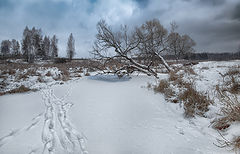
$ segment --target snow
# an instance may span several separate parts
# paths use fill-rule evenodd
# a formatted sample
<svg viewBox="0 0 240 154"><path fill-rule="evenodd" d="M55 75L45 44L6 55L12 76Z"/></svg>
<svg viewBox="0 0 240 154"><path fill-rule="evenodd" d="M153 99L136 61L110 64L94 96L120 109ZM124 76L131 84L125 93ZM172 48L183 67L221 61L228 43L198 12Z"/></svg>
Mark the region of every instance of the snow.
<svg viewBox="0 0 240 154"><path fill-rule="evenodd" d="M118 77L109 75L98 75L96 76L84 77L77 80L71 80L62 85L57 85L47 86L40 91L21 94L8 95L0 96L0 153L5 154L25 153L38 154L43 153L44 145L51 148L51 144L47 145L50 137L54 141L53 152L60 154L70 153L74 149L74 153L80 153L83 151L90 154L176 154L228 154L234 152L219 148L213 144L220 136L218 132L210 127L210 119L199 117L188 119L184 118L183 113L183 109L180 105L167 102L162 94L156 94L151 90L147 89L147 83L156 83L157 79L143 75L127 77L120 79ZM213 62L206 62L193 66L195 71L201 75L196 77L196 82L199 89L204 91L221 81L217 71L225 71L227 67L239 63L234 61L229 63ZM71 140L77 145L78 138L81 138L80 147L76 148L71 147ZM230 127L232 132L237 132L238 123ZM67 143L62 144L61 139L65 138L71 136ZM209 70L201 70L200 68L206 66L210 66ZM53 129L50 129L49 120L54 124ZM159 74L160 79L166 78L165 74ZM53 70L52 72L58 72ZM48 153L46 149L45 153Z"/></svg>
<svg viewBox="0 0 240 154"><path fill-rule="evenodd" d="M212 89L216 87L215 86L222 83L224 81L219 73L225 74L229 69L229 68L233 66L240 65L240 61L238 60L234 60L236 61L230 61L224 62L220 61L202 62L197 65L193 66L193 68L196 72L198 74L197 77L196 82L197 80L197 86L201 88L198 88L203 91L205 91L214 90ZM203 68L210 68L208 69L201 69Z"/></svg>

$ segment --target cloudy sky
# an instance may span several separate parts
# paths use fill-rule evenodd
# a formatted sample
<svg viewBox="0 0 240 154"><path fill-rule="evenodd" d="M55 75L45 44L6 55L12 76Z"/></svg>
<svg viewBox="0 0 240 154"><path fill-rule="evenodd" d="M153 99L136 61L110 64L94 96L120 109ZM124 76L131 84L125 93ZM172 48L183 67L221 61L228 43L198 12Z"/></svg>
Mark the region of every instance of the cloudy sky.
<svg viewBox="0 0 240 154"><path fill-rule="evenodd" d="M78 57L88 57L96 32L96 23L101 19L105 19L107 23L116 27L122 24L126 24L134 26L142 23L147 20L155 18L159 19L162 24L168 28L171 21L175 21L179 26L178 31L183 34L185 33L191 36L197 43L196 50L200 52L204 51L211 52L233 52L237 50L240 44L240 0L0 0L0 40L16 38L15 39L21 40L23 30L26 25L30 27L34 26L42 29L44 35L51 35L56 34L59 39L60 56L65 56L66 44L68 36L72 32L76 40L76 49Z"/></svg>

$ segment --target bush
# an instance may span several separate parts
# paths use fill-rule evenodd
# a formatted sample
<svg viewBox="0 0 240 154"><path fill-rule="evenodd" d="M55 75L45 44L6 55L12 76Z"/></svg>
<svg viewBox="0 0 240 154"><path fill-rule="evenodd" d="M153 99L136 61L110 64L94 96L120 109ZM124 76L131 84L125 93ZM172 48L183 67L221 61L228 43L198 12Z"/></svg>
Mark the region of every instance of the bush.
<svg viewBox="0 0 240 154"><path fill-rule="evenodd" d="M236 136L231 139L231 141L227 140L220 132L220 134L222 138L223 139L217 139L219 145L214 144L217 146L221 148L227 147L231 147L232 149L233 150L234 150L236 154L238 154L240 149L240 136Z"/></svg>
<svg viewBox="0 0 240 154"><path fill-rule="evenodd" d="M29 68L26 73L26 75L31 76L36 76L37 72L36 74L37 68L35 67L31 67L33 68Z"/></svg>
<svg viewBox="0 0 240 154"><path fill-rule="evenodd" d="M66 58L55 58L54 61L54 63L65 63L69 60Z"/></svg>
<svg viewBox="0 0 240 154"><path fill-rule="evenodd" d="M194 71L192 67L187 66L187 67L184 68L184 72L189 74L196 75L197 75L195 71Z"/></svg>
<svg viewBox="0 0 240 154"><path fill-rule="evenodd" d="M91 73L87 72L86 71L85 76L90 76L90 74Z"/></svg>
<svg viewBox="0 0 240 154"><path fill-rule="evenodd" d="M20 87L13 89L9 91L0 93L0 95L9 94L19 93L23 93L26 92L31 91L31 89L26 87L23 85L20 86Z"/></svg>
<svg viewBox="0 0 240 154"><path fill-rule="evenodd" d="M40 76L38 76L38 80L37 78L38 82L43 83L45 82L43 78Z"/></svg>
<svg viewBox="0 0 240 154"><path fill-rule="evenodd" d="M26 80L28 77L27 73L22 73L24 74L21 74L16 77L16 81L22 80L20 79Z"/></svg>
<svg viewBox="0 0 240 154"><path fill-rule="evenodd" d="M232 123L236 121L240 122L240 103L236 95L231 95L226 92L228 91L224 91L217 86L216 89L217 93L217 97L220 101L220 102L223 106L220 111L221 117L216 119L212 122L213 124L213 128L220 130L223 130L229 127Z"/></svg>
<svg viewBox="0 0 240 154"><path fill-rule="evenodd" d="M157 92L164 93L164 90L168 88L170 85L168 81L166 80L161 80L158 85L154 87L154 91Z"/></svg>
<svg viewBox="0 0 240 154"><path fill-rule="evenodd" d="M51 76L51 72L49 70L46 74L46 76L49 76L47 77Z"/></svg>
<svg viewBox="0 0 240 154"><path fill-rule="evenodd" d="M153 88L155 92L159 92L164 94L164 95L167 99L170 98L175 95L175 94L171 87L170 86L169 81L165 80L161 80L157 86L153 86L155 87Z"/></svg>
<svg viewBox="0 0 240 154"><path fill-rule="evenodd" d="M240 103L237 94L233 94L232 91L225 87L227 85L224 83L222 88L221 86L221 89L219 85L216 86L217 97L222 105L222 107L220 111L220 118L216 118L213 122L212 120L213 128L214 128L221 131L227 129L232 123L236 122L240 122ZM231 141L230 141L223 137L221 133L220 134L222 137L222 139L218 139L218 143L221 144L216 146L223 147L231 147L236 151L240 150L240 136L237 136L231 139ZM231 73L228 72L228 76L230 73L231 75L236 74L231 71Z"/></svg>
<svg viewBox="0 0 240 154"><path fill-rule="evenodd" d="M187 85L186 86L186 91L185 89L183 93L180 93L178 97L180 101L182 101L184 105L184 112L186 117L194 117L195 115L204 116L204 115L209 109L209 105L213 103L208 97L201 93L195 90L195 86L194 88L193 84L189 84Z"/></svg>
<svg viewBox="0 0 240 154"><path fill-rule="evenodd" d="M178 79L178 74L177 76L176 72L172 71L169 73L169 81L174 81Z"/></svg>
<svg viewBox="0 0 240 154"><path fill-rule="evenodd" d="M220 74L223 78L223 84L222 86L225 91L228 91L233 94L239 94L240 92L240 70L237 65L237 67L233 67L228 70L227 73L223 74L220 73Z"/></svg>

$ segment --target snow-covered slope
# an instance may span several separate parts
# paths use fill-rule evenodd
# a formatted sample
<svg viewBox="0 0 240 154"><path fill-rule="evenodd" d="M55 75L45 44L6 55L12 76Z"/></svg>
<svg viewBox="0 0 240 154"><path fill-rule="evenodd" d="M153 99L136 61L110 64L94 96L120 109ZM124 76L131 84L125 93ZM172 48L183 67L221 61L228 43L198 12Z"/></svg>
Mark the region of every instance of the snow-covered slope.
<svg viewBox="0 0 240 154"><path fill-rule="evenodd" d="M75 149L74 153L81 153L82 149L91 154L215 154L234 153L219 148L214 145L219 134L209 126L211 121L206 118L197 117L192 119L185 119L183 115L183 110L179 104L173 104L165 101L164 96L160 94L155 94L153 91L146 88L148 82L153 83L157 82L154 78L141 75L130 78L124 78L120 80L114 76L98 76L84 77L78 80L70 81L62 85L55 85L40 91L21 94L8 95L0 96L0 153L3 154L48 153L48 148L57 154L71 153L71 149ZM202 73L204 81L209 76ZM159 78L165 78L168 76L163 74ZM67 141L63 143L64 136ZM79 144L76 142L80 140ZM44 152L44 145L46 146ZM59 99L65 96L63 99Z"/></svg>

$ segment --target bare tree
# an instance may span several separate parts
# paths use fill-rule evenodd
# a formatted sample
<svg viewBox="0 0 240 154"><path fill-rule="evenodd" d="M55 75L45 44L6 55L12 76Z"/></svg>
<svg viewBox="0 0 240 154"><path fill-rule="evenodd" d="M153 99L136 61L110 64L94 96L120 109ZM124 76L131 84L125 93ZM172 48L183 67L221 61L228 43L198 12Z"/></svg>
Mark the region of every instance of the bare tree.
<svg viewBox="0 0 240 154"><path fill-rule="evenodd" d="M44 59L49 59L51 57L50 50L50 46L51 42L49 37L47 36L45 36L43 40L43 46L42 44L43 48L42 46L44 54Z"/></svg>
<svg viewBox="0 0 240 154"><path fill-rule="evenodd" d="M238 50L236 54L239 59L240 57L240 46L239 44Z"/></svg>
<svg viewBox="0 0 240 154"><path fill-rule="evenodd" d="M10 55L11 45L11 41L7 40L3 40L1 43L1 52L3 56L9 56Z"/></svg>
<svg viewBox="0 0 240 154"><path fill-rule="evenodd" d="M30 29L26 26L25 30L24 28L22 43L22 49L24 57L28 60L27 61L31 63L34 62L35 57L37 53L41 53L41 44L42 40L41 29L37 29L34 27L31 29Z"/></svg>
<svg viewBox="0 0 240 154"><path fill-rule="evenodd" d="M97 59L101 61L107 70L105 73L114 73L120 76L131 73L134 71L143 72L143 73L157 77L157 73L151 68L147 66L137 62L135 59L137 56L136 52L140 43L142 42L142 38L137 36L137 34L136 30L129 32L127 26L122 26L120 30L116 32L113 31L110 26L108 26L104 20L100 20L97 25L97 29L98 33L97 32L96 39L97 39L94 44L92 53L95 57ZM107 67L106 67L108 63L112 63L111 68Z"/></svg>
<svg viewBox="0 0 240 154"><path fill-rule="evenodd" d="M168 43L167 45L168 37L168 31L161 25L159 20L157 19L152 19L154 20L147 21L143 24L142 25L141 27L137 28L137 36L141 41L139 45L138 44L138 48L141 54L149 60L148 64L147 62L147 67L153 67L154 65L155 59L159 59L166 68L169 71L173 70L170 67L161 55L163 52L168 50Z"/></svg>
<svg viewBox="0 0 240 154"><path fill-rule="evenodd" d="M57 46L58 40L56 36L57 35L54 35L51 40L51 46L50 44L51 54L51 58L55 58L58 57L58 47Z"/></svg>
<svg viewBox="0 0 240 154"><path fill-rule="evenodd" d="M104 65L100 70L106 69L105 73L114 73L120 75L132 73L134 71L142 72L148 75L151 75L157 77L157 73L156 71L159 65L159 62L164 65L169 72L173 70L163 58L163 53L170 52L175 52L176 54L183 55L194 50L192 48L196 43L187 35L181 35L175 32L177 26L175 22L172 23L170 34L168 34L168 30L162 26L158 19L152 19L154 20L147 21L139 27L134 28L130 32L127 26L121 26L121 29L117 31L113 31L111 27L107 25L105 21L101 20L97 25L97 32L96 39L95 43L93 47L93 55Z"/></svg>
<svg viewBox="0 0 240 154"><path fill-rule="evenodd" d="M69 60L73 60L72 59L75 53L75 40L72 34L73 33L71 33L68 39L67 46L67 58L68 56Z"/></svg>
<svg viewBox="0 0 240 154"><path fill-rule="evenodd" d="M26 61L30 61L31 43L30 29L26 26L23 32L22 44L22 48L23 56L28 60Z"/></svg>
<svg viewBox="0 0 240 154"><path fill-rule="evenodd" d="M182 35L182 36L178 33L174 31L178 28L176 27L178 27L175 22L172 22L171 25L171 32L168 36L168 51L174 55L177 60L181 58L181 56L187 55L188 54L194 52L194 50L193 48L196 44L193 39L190 36L186 35Z"/></svg>
<svg viewBox="0 0 240 154"><path fill-rule="evenodd" d="M16 56L19 56L20 54L20 45L18 41L14 39L13 38L11 42L12 44L12 51L13 53L12 54Z"/></svg>
<svg viewBox="0 0 240 154"><path fill-rule="evenodd" d="M174 55L177 60L179 59L181 54L180 55L179 48L181 46L179 46L181 42L181 36L180 34L175 32L171 32L168 37L169 53L175 54Z"/></svg>

